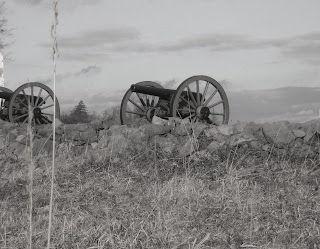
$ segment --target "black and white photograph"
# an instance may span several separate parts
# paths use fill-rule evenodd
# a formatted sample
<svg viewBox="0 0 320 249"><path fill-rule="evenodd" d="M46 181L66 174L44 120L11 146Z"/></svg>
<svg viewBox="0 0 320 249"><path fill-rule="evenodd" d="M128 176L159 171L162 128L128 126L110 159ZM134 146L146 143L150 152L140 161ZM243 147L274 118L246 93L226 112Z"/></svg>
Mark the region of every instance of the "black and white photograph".
<svg viewBox="0 0 320 249"><path fill-rule="evenodd" d="M196 249L290 249L320 249L320 1L316 0L116 0L0 0L0 249Z"/></svg>

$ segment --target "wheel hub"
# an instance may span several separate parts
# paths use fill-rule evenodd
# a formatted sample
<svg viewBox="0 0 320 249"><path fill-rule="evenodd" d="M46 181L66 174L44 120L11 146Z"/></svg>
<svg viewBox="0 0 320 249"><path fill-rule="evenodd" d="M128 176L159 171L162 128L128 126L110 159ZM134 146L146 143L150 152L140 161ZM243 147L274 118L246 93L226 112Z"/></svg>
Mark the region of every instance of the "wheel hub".
<svg viewBox="0 0 320 249"><path fill-rule="evenodd" d="M39 107L35 107L37 108L34 108L33 113L35 118L41 118L41 113L42 115L41 109Z"/></svg>
<svg viewBox="0 0 320 249"><path fill-rule="evenodd" d="M204 119L208 119L209 115L210 115L210 111L208 107L204 106L198 106L196 109L196 114L198 118Z"/></svg>

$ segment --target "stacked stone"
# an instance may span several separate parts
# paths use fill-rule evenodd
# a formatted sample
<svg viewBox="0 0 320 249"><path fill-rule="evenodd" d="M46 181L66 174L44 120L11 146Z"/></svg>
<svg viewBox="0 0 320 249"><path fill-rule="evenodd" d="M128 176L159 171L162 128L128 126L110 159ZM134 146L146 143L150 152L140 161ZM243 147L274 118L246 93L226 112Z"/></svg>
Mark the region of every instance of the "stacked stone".
<svg viewBox="0 0 320 249"><path fill-rule="evenodd" d="M120 155L125 152L131 150L138 152L142 152L150 148L155 148L169 154L175 154L182 157L190 155L199 150L208 153L214 153L219 150L237 147L246 147L253 150L270 152L273 150L286 150L297 155L304 157L309 154L319 153L320 127L320 118L303 123L290 123L285 121L281 122L258 124L251 122L242 122L231 125L224 125L218 126L200 123L192 124L189 121L172 118L165 120L155 117L152 124L144 119L137 119L128 127L124 125L110 125L103 121L96 120L88 124L63 124L59 121L56 129L57 147L59 153L72 151L74 148L83 149L99 150L107 156L114 155ZM30 139L27 135L27 125L19 125L14 123L10 123L0 120L0 150L5 150L18 155L23 155L23 153L30 144ZM52 149L52 125L42 125L34 129L33 140L34 154L42 154L49 153ZM205 148L201 143L202 139L206 141Z"/></svg>

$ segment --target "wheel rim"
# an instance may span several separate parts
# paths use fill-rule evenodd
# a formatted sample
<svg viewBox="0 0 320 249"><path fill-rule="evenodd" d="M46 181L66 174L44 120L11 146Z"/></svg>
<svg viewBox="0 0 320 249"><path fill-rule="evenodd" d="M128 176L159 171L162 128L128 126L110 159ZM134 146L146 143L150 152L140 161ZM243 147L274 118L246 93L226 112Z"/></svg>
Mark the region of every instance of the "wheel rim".
<svg viewBox="0 0 320 249"><path fill-rule="evenodd" d="M123 98L121 104L120 119L122 125L127 125L135 119L139 118L143 118L151 122L152 118L156 111L160 98L156 96L151 95L132 92L130 88L126 93ZM150 81L138 82L137 85L146 86L150 87L163 88L160 84Z"/></svg>
<svg viewBox="0 0 320 249"><path fill-rule="evenodd" d="M184 118L188 119L192 122L204 122L214 124L216 125L227 124L229 119L229 105L227 97L225 92L221 85L215 80L207 76L194 76L187 79L180 84L174 96L173 101L171 107L171 116L174 117Z"/></svg>
<svg viewBox="0 0 320 249"><path fill-rule="evenodd" d="M10 99L9 106L9 118L10 122L15 122L24 124L29 122L29 111L28 107L30 104L32 116L31 124L33 125L49 124L53 122L54 110L53 95L54 97L53 91L47 86L41 83L35 82L30 82L32 83L27 83L21 86L15 91ZM56 97L56 108L55 110L56 118L60 118L60 109L58 101Z"/></svg>

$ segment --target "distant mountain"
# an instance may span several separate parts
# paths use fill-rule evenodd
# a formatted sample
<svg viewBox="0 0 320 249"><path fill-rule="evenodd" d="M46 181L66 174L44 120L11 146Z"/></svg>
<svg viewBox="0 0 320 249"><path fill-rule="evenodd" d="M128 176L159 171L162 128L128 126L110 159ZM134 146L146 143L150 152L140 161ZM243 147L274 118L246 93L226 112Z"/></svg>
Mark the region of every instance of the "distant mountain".
<svg viewBox="0 0 320 249"><path fill-rule="evenodd" d="M302 122L319 117L320 103L320 87L284 87L280 88L261 90L255 90L251 91L246 90L238 92L232 91L227 92L228 98L230 103L231 121L235 122L238 120L243 121L270 122L280 120L288 120L292 122Z"/></svg>

